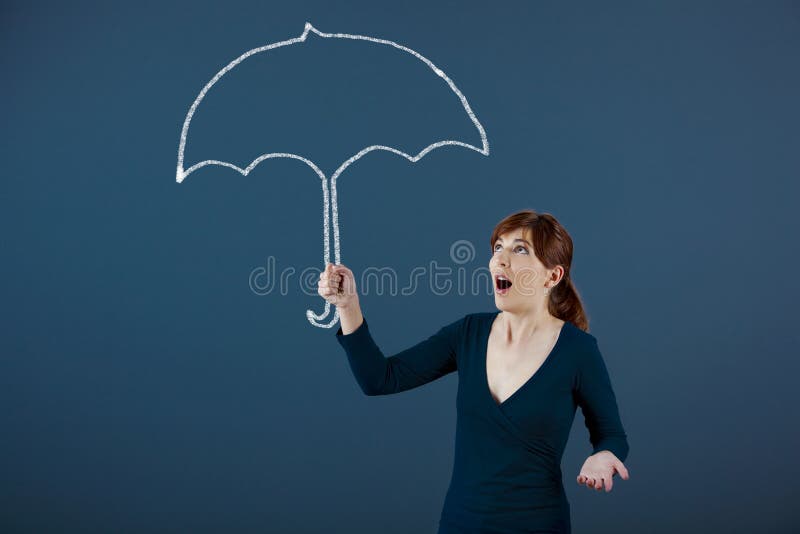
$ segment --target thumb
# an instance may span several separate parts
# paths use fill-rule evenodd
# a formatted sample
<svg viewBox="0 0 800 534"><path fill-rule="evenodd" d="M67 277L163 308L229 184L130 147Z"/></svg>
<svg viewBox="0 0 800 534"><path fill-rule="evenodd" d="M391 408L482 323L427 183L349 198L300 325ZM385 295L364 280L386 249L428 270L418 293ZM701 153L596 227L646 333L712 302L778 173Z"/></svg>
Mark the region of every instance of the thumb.
<svg viewBox="0 0 800 534"><path fill-rule="evenodd" d="M616 468L620 475L624 480L628 480L629 476L627 469L621 461L618 461L615 465Z"/></svg>

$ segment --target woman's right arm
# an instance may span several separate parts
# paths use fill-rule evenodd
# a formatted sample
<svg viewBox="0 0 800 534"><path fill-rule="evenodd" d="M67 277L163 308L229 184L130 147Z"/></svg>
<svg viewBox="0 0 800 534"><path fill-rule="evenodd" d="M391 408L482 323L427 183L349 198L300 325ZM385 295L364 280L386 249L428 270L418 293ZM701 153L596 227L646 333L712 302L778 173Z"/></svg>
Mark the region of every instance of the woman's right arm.
<svg viewBox="0 0 800 534"><path fill-rule="evenodd" d="M353 273L343 265L329 265L321 277L319 294L331 303L333 299L340 304L339 313L341 325L336 334L336 339L345 351L357 382L366 395L387 395L418 387L457 370L456 353L460 338L463 317L441 328L434 334L413 346L387 358L372 338L367 321L363 316L358 302Z"/></svg>
<svg viewBox="0 0 800 534"><path fill-rule="evenodd" d="M384 395L402 392L423 385L455 371L457 367L456 353L463 323L463 317L441 328L434 334L413 346L387 358L372 338L366 319L351 334L343 335L341 326L336 333L336 338L345 351L355 378L366 395Z"/></svg>

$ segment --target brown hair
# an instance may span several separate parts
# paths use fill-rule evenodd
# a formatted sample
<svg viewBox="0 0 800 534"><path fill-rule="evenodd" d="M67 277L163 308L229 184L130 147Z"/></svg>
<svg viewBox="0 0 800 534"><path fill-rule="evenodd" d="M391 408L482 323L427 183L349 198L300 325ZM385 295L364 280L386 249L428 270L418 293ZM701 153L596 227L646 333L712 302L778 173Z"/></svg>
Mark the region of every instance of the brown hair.
<svg viewBox="0 0 800 534"><path fill-rule="evenodd" d="M549 293L548 309L552 315L562 320L571 322L584 331L589 332L589 325L581 299L570 277L573 249L572 239L564 227L550 213L538 213L532 210L525 210L507 216L498 223L491 234L490 247L494 254L494 245L500 235L522 228L530 233L535 255L548 270L560 264L564 270L563 278Z"/></svg>

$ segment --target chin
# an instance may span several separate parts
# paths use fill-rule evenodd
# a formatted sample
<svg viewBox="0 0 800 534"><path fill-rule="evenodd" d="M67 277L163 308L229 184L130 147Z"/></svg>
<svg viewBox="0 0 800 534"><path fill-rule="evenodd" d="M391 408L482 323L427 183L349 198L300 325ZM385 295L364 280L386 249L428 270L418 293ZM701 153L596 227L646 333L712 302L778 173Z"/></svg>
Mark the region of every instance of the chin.
<svg viewBox="0 0 800 534"><path fill-rule="evenodd" d="M495 302L496 307L501 310L505 310L509 309L509 304L505 298L499 297L496 296L494 300Z"/></svg>

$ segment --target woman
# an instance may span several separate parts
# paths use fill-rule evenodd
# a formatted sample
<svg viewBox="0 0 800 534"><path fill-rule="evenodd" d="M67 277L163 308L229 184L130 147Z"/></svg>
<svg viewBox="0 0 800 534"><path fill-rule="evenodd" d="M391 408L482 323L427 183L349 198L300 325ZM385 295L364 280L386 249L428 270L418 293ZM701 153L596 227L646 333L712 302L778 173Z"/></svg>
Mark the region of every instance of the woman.
<svg viewBox="0 0 800 534"><path fill-rule="evenodd" d="M499 311L466 314L416 345L386 359L372 338L359 305L353 273L346 266L328 264L318 283L320 296L338 307L341 325L335 336L346 353L357 382L367 395L387 395L417 387L458 370L457 416L454 466L439 524L439 534L475 532L570 532L570 508L563 487L560 463L578 405L582 410L593 451L581 468L576 481L590 489L611 491L614 472L627 481L629 475L623 463L629 450L608 373L595 336L588 333L588 322L570 274L573 249L571 237L552 215L527 210L510 215L498 223L491 235L492 256L488 266L493 276L495 304Z"/></svg>

